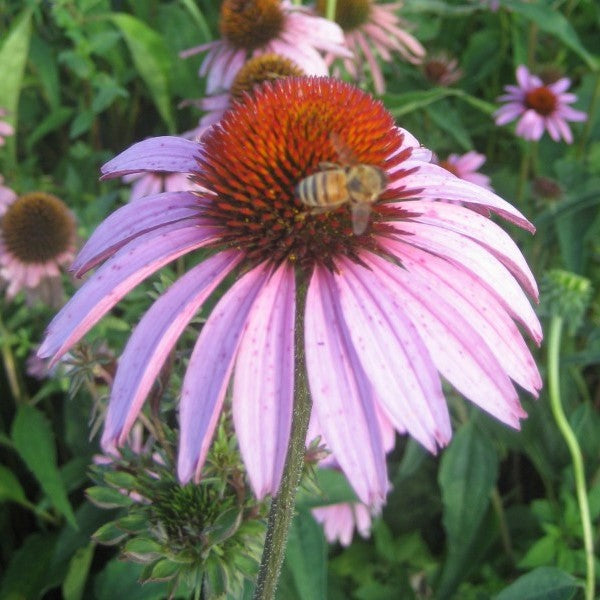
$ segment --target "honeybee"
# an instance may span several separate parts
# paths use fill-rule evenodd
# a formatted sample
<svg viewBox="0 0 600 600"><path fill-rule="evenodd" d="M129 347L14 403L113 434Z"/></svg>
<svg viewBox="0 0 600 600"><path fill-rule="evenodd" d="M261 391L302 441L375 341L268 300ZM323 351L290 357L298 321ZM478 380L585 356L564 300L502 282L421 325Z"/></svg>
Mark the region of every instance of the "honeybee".
<svg viewBox="0 0 600 600"><path fill-rule="evenodd" d="M311 208L311 214L316 214L333 210L347 203L350 205L353 229L355 236L364 233L368 224L372 205L384 191L387 184L387 178L385 172L377 166L359 163L354 160L349 149L343 146L338 137L332 134L331 141L343 164L328 162L319 163L321 170L302 179L296 187L296 194L303 204Z"/></svg>

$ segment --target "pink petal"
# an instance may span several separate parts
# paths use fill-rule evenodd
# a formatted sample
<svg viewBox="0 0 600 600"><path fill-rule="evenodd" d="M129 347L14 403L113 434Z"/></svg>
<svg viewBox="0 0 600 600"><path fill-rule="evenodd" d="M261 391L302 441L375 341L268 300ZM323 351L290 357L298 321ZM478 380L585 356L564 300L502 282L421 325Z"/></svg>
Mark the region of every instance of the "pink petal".
<svg viewBox="0 0 600 600"><path fill-rule="evenodd" d="M294 383L294 341L295 291L294 270L288 266L282 266L272 276L254 303L239 348L234 377L232 406L234 423L239 445L253 490L258 499L277 492L286 458L292 419Z"/></svg>
<svg viewBox="0 0 600 600"><path fill-rule="evenodd" d="M493 294L486 290L475 276L445 260L402 242L394 242L393 246L404 268L428 280L433 287L461 314L468 317L471 325L481 336L506 373L521 386L536 396L541 386L541 379L535 362L519 330Z"/></svg>
<svg viewBox="0 0 600 600"><path fill-rule="evenodd" d="M409 189L422 189L422 192L415 193L415 197L425 200L435 200L439 199L463 202L485 207L495 212L507 220L529 231L535 231L534 227L516 208L492 192L475 184L460 179L437 165L408 159L403 165L407 168L417 166L418 170L399 180L398 184L404 185Z"/></svg>
<svg viewBox="0 0 600 600"><path fill-rule="evenodd" d="M372 272L348 260L340 260L338 264L340 274L334 278L339 290L340 305L355 349L363 367L372 384L379 402L392 424L401 430L405 430L434 454L438 446L447 444L452 434L448 412L439 377L426 348L413 324L405 315L402 308L384 285Z"/></svg>
<svg viewBox="0 0 600 600"><path fill-rule="evenodd" d="M268 279L269 269L262 264L247 273L232 286L219 302L204 325L190 359L182 387L180 409L180 444L178 462L178 475L181 482L186 483L193 477L198 481L212 440L212 436L220 415L223 401L243 331L247 325L250 312L255 301Z"/></svg>
<svg viewBox="0 0 600 600"><path fill-rule="evenodd" d="M237 265L241 257L239 253L234 251L226 251L217 254L201 263L177 280L149 309L134 330L121 357L113 386L102 439L102 447L113 447L115 438L118 444L124 444L146 397L161 368L182 332L207 298L228 273Z"/></svg>
<svg viewBox="0 0 600 600"><path fill-rule="evenodd" d="M541 326L523 291L516 281L503 264L490 253L477 243L462 235L457 234L452 231L430 226L425 224L405 221L395 223L397 229L410 234L402 238L406 243L416 246L450 261L461 268L470 272L478 278L499 300L512 317L521 322L535 341L539 343L542 338Z"/></svg>
<svg viewBox="0 0 600 600"><path fill-rule="evenodd" d="M148 196L141 202L128 204L120 208L107 217L97 228L82 249L70 269L75 275L79 277L105 259L132 239L148 231L170 223L192 217L198 214L199 210L198 197L188 192L178 192L174 193L163 193L152 196Z"/></svg>
<svg viewBox="0 0 600 600"><path fill-rule="evenodd" d="M201 146L197 143L181 137L169 136L162 136L145 140L137 143L127 149L101 167L102 179L112 178L141 171L162 172L192 173L198 169L198 164L196 158L201 152Z"/></svg>
<svg viewBox="0 0 600 600"><path fill-rule="evenodd" d="M46 338L38 351L38 357L53 357L52 364L71 346L75 343L107 312L125 295L141 281L171 261L184 254L207 244L212 238L212 232L185 220L145 233L124 246L99 269L78 291L56 316L48 327Z"/></svg>
<svg viewBox="0 0 600 600"><path fill-rule="evenodd" d="M419 214L413 220L419 222L429 224L467 236L482 245L495 255L515 276L533 298L538 299L538 288L534 277L521 252L510 236L491 220L461 206L449 203L420 201L406 201L401 205L410 212Z"/></svg>
<svg viewBox="0 0 600 600"><path fill-rule="evenodd" d="M307 295L305 323L306 357L308 377L313 400L313 409L317 414L318 421L329 446L360 499L370 505L381 506L385 498L387 487L385 458L375 406L373 390L356 354L338 302L338 293L331 274L323 267L315 267Z"/></svg>
<svg viewBox="0 0 600 600"><path fill-rule="evenodd" d="M379 257L373 255L362 258L394 291L406 312L417 328L438 370L461 394L503 422L515 428L519 428L519 418L525 416L512 383L478 334L465 318L442 297L431 283Z"/></svg>

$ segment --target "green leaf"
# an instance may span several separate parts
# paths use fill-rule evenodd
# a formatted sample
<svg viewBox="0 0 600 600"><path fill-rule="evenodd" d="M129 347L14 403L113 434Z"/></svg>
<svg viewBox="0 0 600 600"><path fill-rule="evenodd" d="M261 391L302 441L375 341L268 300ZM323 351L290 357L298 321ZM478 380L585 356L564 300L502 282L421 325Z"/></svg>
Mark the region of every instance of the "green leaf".
<svg viewBox="0 0 600 600"><path fill-rule="evenodd" d="M301 600L325 600L327 588L327 545L322 528L315 520L309 511L300 511L292 521L286 550L285 567L292 576L287 580L294 587L294 596Z"/></svg>
<svg viewBox="0 0 600 600"><path fill-rule="evenodd" d="M43 534L33 534L26 538L23 544L12 556L9 563L4 572L0 586L0 598L15 600L35 598L40 598L49 584L49 579L53 576L50 567L55 540L55 535Z"/></svg>
<svg viewBox="0 0 600 600"><path fill-rule="evenodd" d="M460 115L446 100L436 105L428 106L427 111L431 118L438 126L442 130L447 133L449 137L453 138L456 142L463 150L468 151L473 149L473 143L468 132L463 125Z"/></svg>
<svg viewBox="0 0 600 600"><path fill-rule="evenodd" d="M29 506L29 505L22 487L15 475L7 468L1 465L0 466L0 502L5 501L12 501L20 504L24 506Z"/></svg>
<svg viewBox="0 0 600 600"><path fill-rule="evenodd" d="M541 30L557 37L581 57L588 65L593 70L597 70L599 65L598 58L589 53L583 46L580 41L574 28L564 16L557 10L555 10L543 3L533 3L523 2L519 0L502 0L501 4L530 21L534 22Z"/></svg>
<svg viewBox="0 0 600 600"><path fill-rule="evenodd" d="M150 582L140 585L139 580L143 568L139 565L129 563L114 559L108 563L102 572L95 578L93 598L97 600L114 600L122 598L128 600L163 600L169 597L167 584Z"/></svg>
<svg viewBox="0 0 600 600"><path fill-rule="evenodd" d="M129 48L136 68L148 87L150 93L159 113L167 125L172 134L175 130L175 124L172 111L168 77L170 69L172 68L168 50L162 38L145 24L134 17L123 13L111 15L111 19L121 31Z"/></svg>
<svg viewBox="0 0 600 600"><path fill-rule="evenodd" d="M161 545L149 538L137 537L128 541L123 549L123 553L131 560L136 562L145 563L155 560L161 557Z"/></svg>
<svg viewBox="0 0 600 600"><path fill-rule="evenodd" d="M66 123L71 117L74 111L74 108L61 106L49 113L35 128L27 138L25 145L28 151L31 152L31 150L36 143L46 135L56 130Z"/></svg>
<svg viewBox="0 0 600 600"><path fill-rule="evenodd" d="M490 501L490 495L496 480L498 468L498 459L494 448L489 439L477 430L472 421L459 430L442 457L439 474L439 480L444 508L443 513L443 523L447 535L448 555L439 585L438 594L440 598L448 597L463 576L473 565L478 557L474 547L479 529L488 509Z"/></svg>
<svg viewBox="0 0 600 600"><path fill-rule="evenodd" d="M82 600L88 575L95 549L95 544L92 542L86 546L77 550L70 562L68 571L62 585L62 591L64 600Z"/></svg>
<svg viewBox="0 0 600 600"><path fill-rule="evenodd" d="M16 450L35 477L52 504L67 520L73 527L77 527L74 514L68 499L66 489L58 468L53 434L50 424L42 413L29 405L21 405L18 410L13 423L11 436Z"/></svg>
<svg viewBox="0 0 600 600"><path fill-rule="evenodd" d="M496 596L494 600L568 600L574 597L580 585L574 577L567 573L559 569L550 567L540 567L518 579Z"/></svg>
<svg viewBox="0 0 600 600"><path fill-rule="evenodd" d="M31 31L31 9L26 9L14 22L12 29L8 32L0 49L0 76L1 80L0 91L0 106L8 110L8 115L3 119L10 123L16 128L18 113L18 103L23 80L23 76L29 50ZM15 136L11 136L5 142L13 162L15 157Z"/></svg>
<svg viewBox="0 0 600 600"><path fill-rule="evenodd" d="M384 102L389 109L389 112L396 118L417 110L421 110L426 106L435 102L452 94L448 88L433 88L435 89L420 91L413 91L400 94L384 94Z"/></svg>
<svg viewBox="0 0 600 600"><path fill-rule="evenodd" d="M168 559L162 559L157 562L152 569L149 581L168 581L178 574L181 569L181 565Z"/></svg>
<svg viewBox="0 0 600 600"><path fill-rule="evenodd" d="M97 542L106 545L116 545L128 536L128 533L122 529L114 522L110 522L101 526L92 536Z"/></svg>
<svg viewBox="0 0 600 600"><path fill-rule="evenodd" d="M186 8L199 30L200 34L200 41L209 41L211 38L211 32L206 20L201 12L196 5L193 0L180 0L181 4Z"/></svg>
<svg viewBox="0 0 600 600"><path fill-rule="evenodd" d="M349 484L344 474L334 469L317 469L315 473L316 482L318 489L322 492L317 496L310 494L304 494L300 490L297 505L301 508L310 508L348 502L357 502L357 498L355 493Z"/></svg>
<svg viewBox="0 0 600 600"><path fill-rule="evenodd" d="M86 489L86 494L91 502L102 508L111 508L128 507L133 503L132 499L118 490L99 486L94 486Z"/></svg>

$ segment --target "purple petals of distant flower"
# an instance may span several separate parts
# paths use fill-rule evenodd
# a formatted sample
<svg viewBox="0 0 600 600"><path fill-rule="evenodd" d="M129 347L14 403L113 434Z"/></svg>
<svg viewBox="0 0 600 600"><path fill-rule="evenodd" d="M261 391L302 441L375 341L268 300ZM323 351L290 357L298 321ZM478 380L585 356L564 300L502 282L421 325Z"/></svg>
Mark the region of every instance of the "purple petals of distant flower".
<svg viewBox="0 0 600 600"><path fill-rule="evenodd" d="M516 129L517 135L527 140L537 141L541 138L545 129L554 141L560 141L561 137L568 143L572 143L573 139L572 132L566 121L585 121L587 117L586 113L574 109L569 105L577 100L577 95L565 92L570 86L570 79L563 78L550 84L545 85L540 78L530 73L526 66L520 65L517 69L516 75L518 86L511 85L505 86L506 93L497 99L507 103L495 112L496 125L503 125L519 118Z"/></svg>

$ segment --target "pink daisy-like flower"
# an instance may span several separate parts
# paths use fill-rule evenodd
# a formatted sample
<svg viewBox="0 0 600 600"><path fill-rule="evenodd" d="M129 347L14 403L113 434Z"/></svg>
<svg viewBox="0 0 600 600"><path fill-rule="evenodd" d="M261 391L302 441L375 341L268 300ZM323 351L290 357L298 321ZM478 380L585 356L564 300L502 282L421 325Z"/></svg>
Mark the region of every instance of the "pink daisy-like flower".
<svg viewBox="0 0 600 600"><path fill-rule="evenodd" d="M319 51L326 52L336 57L348 57L352 54L345 45L341 29L334 23L314 15L306 8L292 4L289 0L223 0L219 23L222 39L195 47L181 53L180 57L185 58L198 53L208 51L199 71L201 77L207 76L206 91L209 95L229 89L237 73L248 58L266 54L275 54L286 57L306 73L312 75L328 75L328 66Z"/></svg>
<svg viewBox="0 0 600 600"><path fill-rule="evenodd" d="M379 4L372 0L337 0L335 20L343 30L346 44L352 51L352 57L342 60L346 71L358 82L362 77L363 65L365 60L372 75L375 91L381 95L385 90L385 82L378 59L391 63L392 53L397 52L407 61L414 64L420 63L425 55L425 49L416 39L405 30L406 24L397 16L397 11L403 6L402 2ZM317 0L315 8L318 14L325 15L327 6L327 0ZM336 57L329 53L326 57L330 65Z"/></svg>
<svg viewBox="0 0 600 600"><path fill-rule="evenodd" d="M485 155L473 151L469 151L463 155L451 154L444 160L438 162L439 165L463 180L471 182L490 190L493 189L490 182L490 178L483 174L476 172L483 165L486 160Z"/></svg>
<svg viewBox="0 0 600 600"><path fill-rule="evenodd" d="M518 118L516 130L517 135L527 140L540 140L545 129L554 141L560 141L561 137L568 143L572 143L573 139L572 132L566 121L585 121L587 117L586 113L574 109L569 105L577 100L577 95L565 92L570 86L570 79L564 78L547 85L538 77L530 73L526 66L520 65L517 69L516 74L518 86L509 85L504 87L507 93L499 97L498 101L508 102L494 113L496 125L504 125Z"/></svg>
<svg viewBox="0 0 600 600"><path fill-rule="evenodd" d="M53 306L59 305L62 298L61 270L63 266L70 263L75 255L76 227L74 217L62 201L55 196L41 192L32 192L19 197L4 193L0 202L0 278L7 284L6 297L11 300L20 290L25 290L30 303L37 299Z"/></svg>
<svg viewBox="0 0 600 600"><path fill-rule="evenodd" d="M293 410L295 357L304 352L313 408L328 446L362 502L375 507L383 503L388 486L383 438L377 415L380 411L398 432L410 434L432 453L450 441L450 419L442 388L441 375L461 393L501 421L516 428L525 415L512 380L536 396L541 384L537 368L515 320L539 343L542 337L541 326L522 288L537 298L536 282L516 245L496 223L468 208L481 206L529 230L534 227L511 205L486 189L460 179L430 161L431 155L409 133L396 127L392 116L366 93L334 78L287 78L261 87L238 103L197 142L174 137L150 138L131 147L102 167L103 177L119 177L132 172L156 170L189 173L206 192L162 193L122 207L100 225L74 262L77 276L104 262L51 322L39 355L59 358L133 287L171 261L204 247L214 252L177 280L151 307L134 330L119 362L101 441L105 448L124 443L153 383L180 334L213 291L232 273L237 275L205 321L189 360L181 391L178 472L181 482L199 479L231 379L233 421L251 484L258 498L278 490L286 454ZM349 204L315 213L298 198L297 184L340 158L338 148L342 142L356 161L383 170L388 185L372 209L365 233L355 236ZM305 332L303 345L293 343L300 318ZM295 314L299 294L307 307L302 315ZM461 201L464 207L437 199Z"/></svg>
<svg viewBox="0 0 600 600"><path fill-rule="evenodd" d="M5 109L0 108L0 146L3 146L5 143L5 138L13 134L14 133L14 129L8 122L1 120L1 117L5 117L7 113Z"/></svg>

